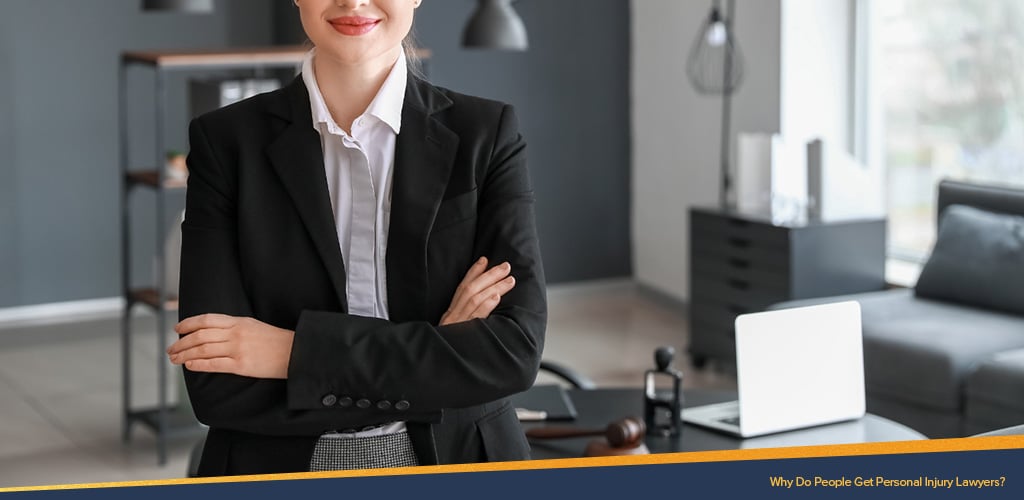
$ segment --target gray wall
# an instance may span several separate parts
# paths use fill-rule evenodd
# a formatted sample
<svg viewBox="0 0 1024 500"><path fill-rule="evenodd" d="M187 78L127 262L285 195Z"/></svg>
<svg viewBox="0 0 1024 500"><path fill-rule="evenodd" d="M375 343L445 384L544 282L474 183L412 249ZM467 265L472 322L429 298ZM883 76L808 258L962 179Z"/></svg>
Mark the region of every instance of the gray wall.
<svg viewBox="0 0 1024 500"><path fill-rule="evenodd" d="M689 252L688 207L695 205L709 206L717 203L719 179L721 108L721 97L700 95L690 83L685 70L686 57L711 6L711 2L668 0L632 0L632 68L634 137L633 158L633 245L636 281L678 300L688 300ZM744 81L732 101L732 132L778 132L780 121L780 22L782 10L780 0L738 0L736 4L735 33L745 61Z"/></svg>
<svg viewBox="0 0 1024 500"><path fill-rule="evenodd" d="M531 46L527 53L466 50L459 46L461 31L476 2L466 0L426 0L418 10L415 31L420 45L434 52L427 65L431 82L465 93L502 100L515 105L528 146L531 174L536 188L538 223L548 283L631 276L630 219L629 6L628 0L536 0L516 2L515 6L528 29ZM298 43L305 39L291 2L277 3L276 32L284 43Z"/></svg>
<svg viewBox="0 0 1024 500"><path fill-rule="evenodd" d="M14 38L9 27L11 20L8 16L0 16L0 305L15 303L17 294L18 264L16 247L17 240L12 232L15 228L17 213L17 199L14 187L17 181L16 172L13 166L14 157L13 140L14 129L13 110L14 99L10 98L13 94L12 80L8 68L11 68L11 56Z"/></svg>
<svg viewBox="0 0 1024 500"><path fill-rule="evenodd" d="M0 9L0 201L0 307L118 296L120 292L120 239L118 217L117 56L126 49L256 45L300 41L301 31L290 0L219 0L215 15L143 14L137 0L51 0L43 6L36 0L3 0ZM629 12L627 0L547 0L516 3L532 37L529 53L473 52L458 47L460 31L474 4L467 0L429 0L419 9L417 27L421 44L435 51L428 68L433 82L465 92L503 100L516 104L529 151L538 198L539 225L549 282L625 276L631 274L629 240L630 130L628 106ZM144 70L131 71L130 118L133 130L132 164L153 164L152 79ZM134 284L147 284L155 238L151 194L138 190L132 197L135 240ZM170 81L171 98L167 147L186 149L184 78ZM172 206L180 206L180 197L172 197Z"/></svg>
<svg viewBox="0 0 1024 500"><path fill-rule="evenodd" d="M459 47L461 32L475 1L427 0L420 6L416 28L420 44L435 51L428 68L432 82L466 93L494 98L516 105L522 132L528 143L530 167L537 195L538 224L547 277L550 283L631 275L630 234L630 133L629 92L630 12L628 0L528 0L514 4L529 32L531 47L527 53L509 53L465 50Z"/></svg>
<svg viewBox="0 0 1024 500"><path fill-rule="evenodd" d="M218 0L215 15L189 15L140 12L140 0L4 0L0 8L0 148L0 307L116 296L120 295L120 239L118 213L117 73L119 52L130 49L270 44L272 27L269 0ZM153 165L151 98L152 78L142 72L133 72L132 119L136 141L132 161ZM153 224L141 224L152 219L152 195L139 192L133 198L138 245L136 275L150 276L149 258L155 238ZM184 86L180 78L172 81L171 109L176 111L168 120L169 147L185 148Z"/></svg>
<svg viewBox="0 0 1024 500"><path fill-rule="evenodd" d="M14 122L12 117L14 112L14 99L7 97L13 93L9 74L10 58L14 40L8 28L12 21L7 15L0 15L0 305L13 302L17 277L17 262L16 241L11 234L17 215L17 199L14 192L14 185L18 179L12 166L14 160Z"/></svg>

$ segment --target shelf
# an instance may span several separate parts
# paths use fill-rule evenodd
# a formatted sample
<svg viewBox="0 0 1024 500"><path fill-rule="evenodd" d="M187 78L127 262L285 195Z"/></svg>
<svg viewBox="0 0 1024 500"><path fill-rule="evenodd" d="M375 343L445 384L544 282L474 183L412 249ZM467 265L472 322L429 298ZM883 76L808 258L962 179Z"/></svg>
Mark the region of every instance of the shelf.
<svg viewBox="0 0 1024 500"><path fill-rule="evenodd" d="M159 303L159 295L158 290L151 288L145 288L143 289L134 289L129 292L130 301L133 303L141 303L146 305L155 310L160 310ZM162 310L170 312L178 310L178 299L174 297L167 300Z"/></svg>
<svg viewBox="0 0 1024 500"><path fill-rule="evenodd" d="M127 181L129 185L140 185L151 188L155 188L160 184L159 177L159 172L155 170L141 170L137 171L132 171L125 174ZM165 179L162 185L163 189L182 189L186 188L187 180Z"/></svg>
<svg viewBox="0 0 1024 500"><path fill-rule="evenodd" d="M299 64L309 49L301 46L277 46L275 47L262 47L206 50L177 51L167 50L141 51L130 51L122 53L122 62L127 63L133 63L142 64L164 68L184 68L213 67L220 69L236 66L249 67L261 65L282 65Z"/></svg>
<svg viewBox="0 0 1024 500"><path fill-rule="evenodd" d="M126 51L122 55L122 62L140 64L169 69L194 68L208 68L223 69L235 67L272 66L299 65L311 47L291 45L293 46L282 46L193 50L183 50ZM416 49L415 54L420 59L428 59L433 55L429 49Z"/></svg>

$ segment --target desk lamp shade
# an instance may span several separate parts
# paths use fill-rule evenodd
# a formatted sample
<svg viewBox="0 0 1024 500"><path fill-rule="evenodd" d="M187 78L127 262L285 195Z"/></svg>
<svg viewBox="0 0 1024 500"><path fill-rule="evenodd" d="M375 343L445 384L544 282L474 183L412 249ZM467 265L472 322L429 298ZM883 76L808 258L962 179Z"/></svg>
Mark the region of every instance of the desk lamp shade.
<svg viewBox="0 0 1024 500"><path fill-rule="evenodd" d="M512 7L512 0L478 0L476 9L472 15L463 32L462 45L468 48L475 48L517 51L524 51L528 49L528 39L526 29L522 20Z"/></svg>
<svg viewBox="0 0 1024 500"><path fill-rule="evenodd" d="M144 11L168 11L190 13L209 13L213 12L214 0L143 0L142 5Z"/></svg>
<svg viewBox="0 0 1024 500"><path fill-rule="evenodd" d="M690 53L687 65L687 74L694 88L704 94L724 95L733 93L741 84L744 72L743 58L736 41L732 23L732 8L728 14L722 10L720 0L715 0L708 16L702 25Z"/></svg>

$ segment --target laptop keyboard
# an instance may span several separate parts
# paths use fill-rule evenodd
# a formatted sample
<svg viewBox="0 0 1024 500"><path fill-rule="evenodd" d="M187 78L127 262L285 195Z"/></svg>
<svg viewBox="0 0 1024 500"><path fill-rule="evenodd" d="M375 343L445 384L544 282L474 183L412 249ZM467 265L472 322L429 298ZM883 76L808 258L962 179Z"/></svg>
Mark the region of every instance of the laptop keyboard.
<svg viewBox="0 0 1024 500"><path fill-rule="evenodd" d="M720 422L729 425L734 425L738 427L740 423L740 418L739 416L736 416L732 417L728 417L717 420Z"/></svg>

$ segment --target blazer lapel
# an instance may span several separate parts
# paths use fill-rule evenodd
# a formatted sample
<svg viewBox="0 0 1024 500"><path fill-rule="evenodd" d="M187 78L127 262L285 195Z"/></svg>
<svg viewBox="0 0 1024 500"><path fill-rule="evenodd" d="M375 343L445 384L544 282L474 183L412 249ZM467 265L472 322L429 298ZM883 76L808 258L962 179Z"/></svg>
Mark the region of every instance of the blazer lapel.
<svg viewBox="0 0 1024 500"><path fill-rule="evenodd" d="M433 86L410 74L408 79L405 102L403 106L401 131L397 139L392 185L391 213L386 261L388 297L390 318L395 321L423 320L427 313L429 288L426 259L429 232L446 189L459 143L459 137L432 115L452 105L451 101Z"/></svg>
<svg viewBox="0 0 1024 500"><path fill-rule="evenodd" d="M279 94L284 97L279 108L270 108L273 113L290 122L276 139L266 149L266 153L298 211L301 219L313 242L332 282L342 309L347 312L346 275L327 183L320 138L313 126L308 94L301 77L297 78Z"/></svg>

